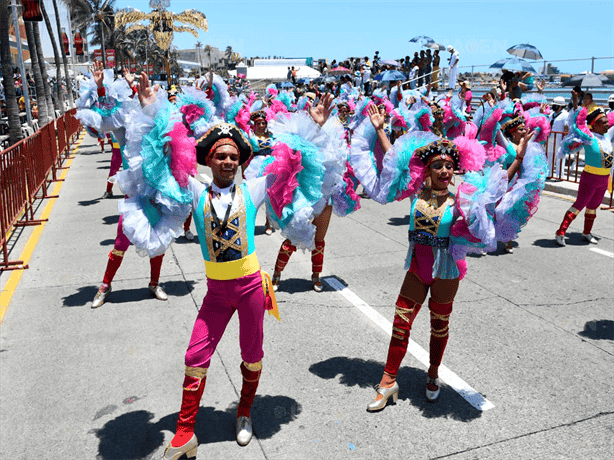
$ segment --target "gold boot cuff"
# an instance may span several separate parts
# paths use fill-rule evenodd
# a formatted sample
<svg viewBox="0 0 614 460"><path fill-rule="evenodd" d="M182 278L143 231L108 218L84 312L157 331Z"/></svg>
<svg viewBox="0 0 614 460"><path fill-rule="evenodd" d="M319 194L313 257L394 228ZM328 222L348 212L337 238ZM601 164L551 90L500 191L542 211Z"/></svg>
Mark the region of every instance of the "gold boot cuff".
<svg viewBox="0 0 614 460"><path fill-rule="evenodd" d="M589 209L587 208L585 212L585 213L589 215L593 214L591 215L596 215L597 211L596 209Z"/></svg>
<svg viewBox="0 0 614 460"><path fill-rule="evenodd" d="M189 377L192 377L197 378L201 380L206 376L208 368L204 368L194 367L185 366L185 375Z"/></svg>
<svg viewBox="0 0 614 460"><path fill-rule="evenodd" d="M259 371L262 369L262 360L256 363L248 363L244 361L243 363L246 368L250 371L254 372Z"/></svg>
<svg viewBox="0 0 614 460"><path fill-rule="evenodd" d="M121 251L116 249L113 249L111 252L111 254L116 256L123 257L124 257L125 251Z"/></svg>

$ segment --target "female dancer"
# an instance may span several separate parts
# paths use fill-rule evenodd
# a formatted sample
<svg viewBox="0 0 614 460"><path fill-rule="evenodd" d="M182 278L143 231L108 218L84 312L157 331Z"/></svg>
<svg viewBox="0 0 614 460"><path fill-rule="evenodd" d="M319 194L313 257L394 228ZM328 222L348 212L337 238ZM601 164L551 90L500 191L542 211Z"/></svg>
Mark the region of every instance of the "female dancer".
<svg viewBox="0 0 614 460"><path fill-rule="evenodd" d="M93 79L81 82L81 98L77 101L78 111L76 116L90 131L95 133L110 132L117 142L125 169L127 169L127 163L123 157L123 152L126 142L126 132L125 128L128 119L127 115L130 110L138 107L138 102L132 99L136 91L128 85L133 83L134 78L125 72L126 80L113 80L113 70L104 71L101 63L96 62L92 73ZM117 227L117 235L113 249L109 254L109 258L102 283L91 304L91 308L97 308L103 305L110 292L113 279L123 260L124 254L131 244L123 229L123 219L121 215ZM159 283L160 272L164 253L150 256L150 278L149 289L152 295L161 300L167 300L167 295Z"/></svg>
<svg viewBox="0 0 614 460"><path fill-rule="evenodd" d="M523 139L516 159L508 171L502 170L498 165L480 174L472 173L466 175L464 184L459 185L458 199L447 189L453 182L454 169L469 171L482 169L486 153L479 142L460 137L452 141L440 138L429 132L411 132L399 139L394 147L388 142L383 127L384 119L374 107L369 109L370 121L387 152L385 164L379 179L373 180L358 176L362 183L370 184L368 192L372 198L383 203L412 196L409 238L410 244L405 266L407 272L397 302L392 334L385 369L374 400L368 406L367 411L382 410L390 398L397 401L399 389L396 378L402 360L406 352L412 323L430 291L429 308L431 316L430 363L427 375L426 397L428 401L435 402L441 392L438 371L448 339L449 319L460 279L467 273L464 257L467 252L478 252L485 247L491 247L497 242L492 238L497 232L489 211L503 198L507 189L508 175L514 175L519 169L527 150L528 136ZM508 217L515 205L522 202L523 197L518 197L514 204L506 203L506 209L499 209L507 226L513 221ZM352 149L352 163L371 161L367 153ZM365 168L360 168L364 175L375 175L375 170L364 174ZM526 168L526 176L531 176L532 168ZM525 182L536 179L527 177Z"/></svg>
<svg viewBox="0 0 614 460"><path fill-rule="evenodd" d="M273 138L268 129L267 113L263 110L259 110L251 114L250 119L252 129L257 145L257 151L255 148L251 161L244 171L245 179L251 179L257 177L261 167L265 159L272 154ZM271 235L273 231L267 214L265 222L265 235Z"/></svg>
<svg viewBox="0 0 614 460"><path fill-rule="evenodd" d="M333 211L340 216L344 216L358 209L360 199L355 192L357 183L352 181L353 173L347 161L348 155L348 141L349 131L346 127L347 123L346 110L350 106L346 103L341 103L339 109L340 116L330 118L323 129L334 142L331 149L327 151L323 165L326 172L326 178L323 184L319 201L315 207L312 215L305 216L301 225L282 232L286 238L280 248L275 265L272 279L273 289L277 291L281 279L281 275L291 256L298 248L311 249L312 275L313 290L320 292L324 289L320 277L323 267L325 243L325 238ZM273 134L283 139L283 133L273 129ZM309 102L306 107L311 107Z"/></svg>

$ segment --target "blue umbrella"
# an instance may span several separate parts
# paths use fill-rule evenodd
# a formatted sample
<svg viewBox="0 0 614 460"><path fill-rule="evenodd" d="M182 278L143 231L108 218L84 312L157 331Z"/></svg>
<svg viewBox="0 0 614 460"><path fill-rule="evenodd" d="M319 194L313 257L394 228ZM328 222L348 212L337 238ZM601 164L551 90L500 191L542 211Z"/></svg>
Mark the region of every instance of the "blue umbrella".
<svg viewBox="0 0 614 460"><path fill-rule="evenodd" d="M490 68L505 70L531 72L536 73L536 71L528 62L523 59L517 58L504 58L491 65Z"/></svg>
<svg viewBox="0 0 614 460"><path fill-rule="evenodd" d="M312 80L311 78L303 77L298 80L298 83L305 84L309 84Z"/></svg>
<svg viewBox="0 0 614 460"><path fill-rule="evenodd" d="M519 44L511 47L507 50L507 52L517 57L526 59L539 60L544 59L540 52L537 48L531 45L527 44Z"/></svg>
<svg viewBox="0 0 614 460"><path fill-rule="evenodd" d="M433 39L427 36L417 36L408 41L414 43L415 43L419 41L422 42L429 43L433 43L434 41Z"/></svg>
<svg viewBox="0 0 614 460"><path fill-rule="evenodd" d="M281 88L293 88L294 86L294 84L292 82L288 81L284 81L278 86Z"/></svg>
<svg viewBox="0 0 614 460"><path fill-rule="evenodd" d="M388 70L377 74L374 78L374 80L381 81L402 81L406 80L406 75L400 71L394 70Z"/></svg>

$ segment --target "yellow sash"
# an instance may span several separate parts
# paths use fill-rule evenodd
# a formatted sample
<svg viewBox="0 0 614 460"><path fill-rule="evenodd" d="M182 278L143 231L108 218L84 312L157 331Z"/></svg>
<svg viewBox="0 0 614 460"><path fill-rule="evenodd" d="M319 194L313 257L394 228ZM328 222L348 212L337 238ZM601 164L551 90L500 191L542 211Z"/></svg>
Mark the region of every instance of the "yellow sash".
<svg viewBox="0 0 614 460"><path fill-rule="evenodd" d="M596 175L605 176L610 174L610 168L606 168L596 167L588 165L586 165L584 169L584 171Z"/></svg>
<svg viewBox="0 0 614 460"><path fill-rule="evenodd" d="M253 274L260 271L262 278L262 285L265 296L265 303L267 297L270 298L272 308L268 310L270 315L272 315L280 321L280 317L274 292L270 276L265 272L261 270L255 251L252 254L241 259L227 262L215 262L205 261L206 273L208 278L216 280L230 280L239 278Z"/></svg>

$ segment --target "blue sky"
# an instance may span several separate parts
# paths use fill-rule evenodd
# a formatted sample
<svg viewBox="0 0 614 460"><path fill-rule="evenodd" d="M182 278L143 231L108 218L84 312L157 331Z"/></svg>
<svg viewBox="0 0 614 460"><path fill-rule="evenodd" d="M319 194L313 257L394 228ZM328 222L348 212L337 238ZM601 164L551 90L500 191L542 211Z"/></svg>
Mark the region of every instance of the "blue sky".
<svg viewBox="0 0 614 460"><path fill-rule="evenodd" d="M209 22L209 32L201 32L198 39L187 33L175 35L174 46L191 49L197 40L225 50L228 45L243 56L275 56L324 58L342 60L350 56L373 56L376 49L384 59L401 58L421 49L419 45L408 42L413 36L426 35L445 45L453 45L460 53L459 67L476 65L476 70L487 70L482 65L489 65L502 58L509 56L505 49L519 43L529 43L537 47L546 59L553 60L614 56L614 1L601 2L585 1L544 1L522 2L484 1L474 2L350 1L201 1L171 0L170 10L177 13L193 7L205 13ZM579 72L591 69L591 61L555 63L562 71ZM149 12L149 0L117 0L116 8L132 7ZM614 59L595 60L595 72L614 68ZM446 60L450 53L442 52Z"/></svg>

